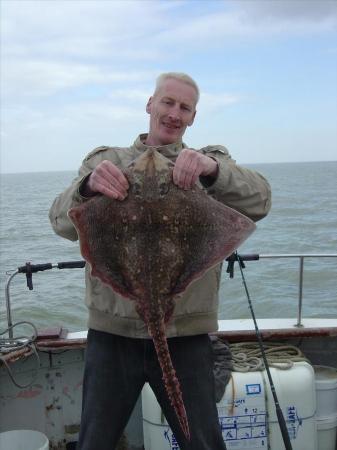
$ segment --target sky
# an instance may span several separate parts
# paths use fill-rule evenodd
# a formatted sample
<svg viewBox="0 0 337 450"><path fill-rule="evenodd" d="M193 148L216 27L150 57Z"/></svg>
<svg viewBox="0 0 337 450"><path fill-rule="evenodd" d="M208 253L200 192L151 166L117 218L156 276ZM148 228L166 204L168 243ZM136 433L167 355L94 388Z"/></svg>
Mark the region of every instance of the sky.
<svg viewBox="0 0 337 450"><path fill-rule="evenodd" d="M153 92L156 77L162 72L175 71L188 73L197 81L201 92L195 123L185 132L184 141L189 147L197 149L212 144L225 145L238 164L337 160L337 2L321 0L234 0L134 0L42 0L1 0L1 148L0 171L4 173L77 170L86 154L98 145L130 146L139 133L148 131L149 117L145 111L146 102Z"/></svg>

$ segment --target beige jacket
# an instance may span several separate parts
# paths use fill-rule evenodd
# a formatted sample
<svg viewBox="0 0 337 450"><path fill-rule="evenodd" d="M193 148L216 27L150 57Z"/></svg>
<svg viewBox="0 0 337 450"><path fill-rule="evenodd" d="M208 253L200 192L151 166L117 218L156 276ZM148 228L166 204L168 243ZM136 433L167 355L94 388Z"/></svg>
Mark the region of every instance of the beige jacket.
<svg viewBox="0 0 337 450"><path fill-rule="evenodd" d="M223 146L209 146L198 150L215 159L219 166L217 179L211 184L206 178L201 180L207 192L219 201L237 210L256 221L267 215L271 205L271 194L269 184L263 176L254 171L238 166ZM190 335L213 332L217 330L218 324L218 294L221 272L221 265L219 265L205 273L203 277L190 285L181 297L177 298L174 314L167 327L167 337ZM87 264L86 271L86 303L89 310L89 328L108 332L124 336L141 338L148 337L147 329L135 310L133 301L123 298L90 274L90 268ZM76 231L67 214L68 209L88 200L80 195L80 188L83 181L102 160L111 160L117 167L124 168L149 147L143 144L147 135L140 135L132 146L127 148L107 147L98 147L88 154L71 186L56 198L50 210L49 217L54 231L61 236L74 241L78 239ZM158 151L174 162L181 148L186 148L185 144L179 143L156 147Z"/></svg>

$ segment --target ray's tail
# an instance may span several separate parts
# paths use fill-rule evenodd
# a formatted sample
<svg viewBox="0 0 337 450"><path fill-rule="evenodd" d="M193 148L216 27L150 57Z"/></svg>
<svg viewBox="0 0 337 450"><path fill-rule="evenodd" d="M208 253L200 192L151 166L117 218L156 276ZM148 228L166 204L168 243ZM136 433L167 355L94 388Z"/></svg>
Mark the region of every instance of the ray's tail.
<svg viewBox="0 0 337 450"><path fill-rule="evenodd" d="M149 325L149 331L154 343L160 366L162 370L164 384L171 404L174 409L183 432L187 440L190 441L190 434L187 416L183 400L179 381L176 375L176 372L173 366L169 350L165 333L165 325L163 319L154 325L152 324Z"/></svg>

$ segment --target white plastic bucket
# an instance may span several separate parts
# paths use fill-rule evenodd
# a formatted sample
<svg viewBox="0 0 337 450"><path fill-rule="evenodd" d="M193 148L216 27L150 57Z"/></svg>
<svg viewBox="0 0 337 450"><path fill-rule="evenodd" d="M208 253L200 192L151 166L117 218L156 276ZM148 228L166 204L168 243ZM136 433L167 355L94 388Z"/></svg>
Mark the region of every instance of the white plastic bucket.
<svg viewBox="0 0 337 450"><path fill-rule="evenodd" d="M318 450L335 450L337 442L336 440L337 432L337 416L333 417L328 417L321 420L317 419L316 421L318 438Z"/></svg>
<svg viewBox="0 0 337 450"><path fill-rule="evenodd" d="M13 430L0 433L0 450L49 450L49 441L47 437L42 433L37 431L31 430Z"/></svg>
<svg viewBox="0 0 337 450"><path fill-rule="evenodd" d="M337 369L332 367L318 365L314 366L315 374L315 378L316 398L317 402L316 417L318 418L333 417L337 416Z"/></svg>

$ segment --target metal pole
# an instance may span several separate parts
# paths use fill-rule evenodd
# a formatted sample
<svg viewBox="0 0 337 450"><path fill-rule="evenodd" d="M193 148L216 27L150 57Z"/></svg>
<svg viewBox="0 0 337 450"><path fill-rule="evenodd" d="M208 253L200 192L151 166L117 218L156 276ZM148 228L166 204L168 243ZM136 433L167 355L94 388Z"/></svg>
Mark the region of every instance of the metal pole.
<svg viewBox="0 0 337 450"><path fill-rule="evenodd" d="M298 317L296 326L299 327L303 327L303 324L301 323L302 309L303 289L303 282L304 262L304 256L300 256L299 278L299 289L298 308Z"/></svg>
<svg viewBox="0 0 337 450"><path fill-rule="evenodd" d="M9 291L9 287L10 283L14 277L14 276L18 274L19 272L17 269L8 279L6 285L5 291L6 307L7 316L8 330L9 338L13 340L13 331L12 326L13 326L11 314L10 295Z"/></svg>

